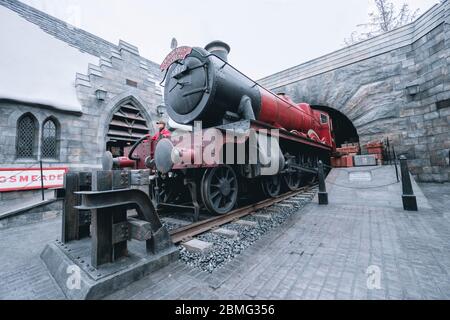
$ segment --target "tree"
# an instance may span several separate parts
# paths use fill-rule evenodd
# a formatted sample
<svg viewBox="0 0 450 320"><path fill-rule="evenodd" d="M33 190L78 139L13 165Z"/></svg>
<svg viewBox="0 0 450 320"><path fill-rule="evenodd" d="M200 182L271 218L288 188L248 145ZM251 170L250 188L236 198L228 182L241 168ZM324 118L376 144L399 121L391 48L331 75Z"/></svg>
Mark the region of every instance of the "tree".
<svg viewBox="0 0 450 320"><path fill-rule="evenodd" d="M356 25L363 31L355 31L347 38L344 41L347 46L376 36L402 26L415 20L419 13L419 9L412 12L408 4L404 3L398 11L396 9L392 1L388 0L374 0L376 9L369 13L369 22L364 24Z"/></svg>

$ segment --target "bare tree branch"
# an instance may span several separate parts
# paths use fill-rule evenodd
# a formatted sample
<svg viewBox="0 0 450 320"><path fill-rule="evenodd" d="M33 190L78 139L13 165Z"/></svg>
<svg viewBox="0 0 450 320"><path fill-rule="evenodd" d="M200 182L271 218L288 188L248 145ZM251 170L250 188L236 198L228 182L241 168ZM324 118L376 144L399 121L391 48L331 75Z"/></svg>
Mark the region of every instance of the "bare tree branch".
<svg viewBox="0 0 450 320"><path fill-rule="evenodd" d="M349 38L344 39L345 45L350 45L376 36L402 26L411 22L416 19L419 14L419 9L412 12L408 4L404 3L398 11L398 13L392 1L388 0L373 0L375 4L375 11L369 13L369 18L367 23L357 25L358 31L353 31Z"/></svg>

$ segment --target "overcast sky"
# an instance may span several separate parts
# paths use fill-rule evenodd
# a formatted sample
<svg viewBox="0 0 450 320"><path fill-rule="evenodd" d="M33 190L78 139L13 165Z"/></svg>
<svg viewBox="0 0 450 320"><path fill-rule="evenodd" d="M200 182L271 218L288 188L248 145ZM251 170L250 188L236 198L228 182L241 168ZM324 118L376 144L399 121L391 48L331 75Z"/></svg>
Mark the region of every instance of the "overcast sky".
<svg viewBox="0 0 450 320"><path fill-rule="evenodd" d="M141 55L160 64L170 51L171 38L175 37L180 45L203 46L213 40L220 39L230 44L232 50L228 61L255 80L328 53L343 47L343 40L356 29L356 25L367 22L368 13L371 9L372 0L231 0L224 1L209 0L45 0L21 0L26 3L110 41L117 44L120 38L139 47ZM398 7L403 1L423 13L433 6L439 0L394 0Z"/></svg>

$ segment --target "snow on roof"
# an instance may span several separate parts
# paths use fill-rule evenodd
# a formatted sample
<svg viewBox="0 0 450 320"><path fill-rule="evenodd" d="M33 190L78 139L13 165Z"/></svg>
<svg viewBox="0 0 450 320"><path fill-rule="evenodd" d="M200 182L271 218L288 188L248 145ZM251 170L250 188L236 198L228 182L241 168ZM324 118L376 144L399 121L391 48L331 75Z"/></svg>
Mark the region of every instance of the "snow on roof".
<svg viewBox="0 0 450 320"><path fill-rule="evenodd" d="M51 36L35 25L22 18L16 13L0 5L0 41L1 45L0 54L0 99L9 99L50 106L61 110L78 112L82 112L82 106L77 97L75 85L76 72L85 73L89 63L98 64L98 57L82 52Z"/></svg>

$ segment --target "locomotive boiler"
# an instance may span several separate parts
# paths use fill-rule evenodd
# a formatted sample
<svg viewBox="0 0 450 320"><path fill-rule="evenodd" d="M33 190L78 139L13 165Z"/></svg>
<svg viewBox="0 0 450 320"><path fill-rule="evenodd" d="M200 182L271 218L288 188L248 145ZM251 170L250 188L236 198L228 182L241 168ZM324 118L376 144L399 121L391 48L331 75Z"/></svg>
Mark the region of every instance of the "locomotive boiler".
<svg viewBox="0 0 450 320"><path fill-rule="evenodd" d="M165 75L164 97L168 115L174 127L183 127L185 131L176 130L172 137L162 139L154 143L139 141L129 151L128 157L114 160L120 166L129 166L131 159L137 168L149 168L154 173L151 194L159 207L174 207L193 208L197 218L200 210L205 209L216 214L225 214L237 206L243 195L262 194L266 197L275 197L284 190L294 190L315 179L319 159L328 164L331 153L335 148L332 121L327 113L313 109L306 103L295 103L284 93L276 94L264 88L237 70L228 62L229 46L222 41L214 41L204 48L194 47L179 47L172 51L160 66ZM206 150L213 150L214 162L202 157ZM211 138L209 132L213 128L216 136ZM253 150L257 153L256 157L251 156Z"/></svg>
<svg viewBox="0 0 450 320"><path fill-rule="evenodd" d="M170 119L182 124L191 124L195 121L202 121L204 126L222 125L228 114L234 115L234 119L245 120L257 120L278 128L297 133L332 147L332 140L328 115L322 112L322 117L327 118L320 121L320 113L313 110L307 103L296 104L287 96L283 94L275 94L259 85L237 70L228 63L229 45L220 41L214 41L204 48L191 48L183 47L175 50L163 63L160 68L164 71L168 69L164 93Z"/></svg>

